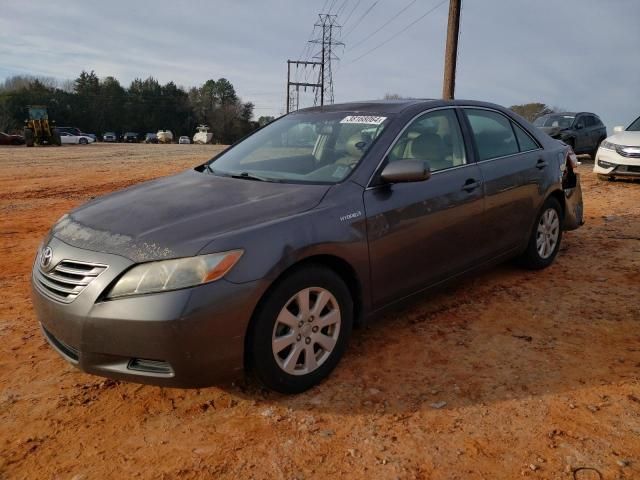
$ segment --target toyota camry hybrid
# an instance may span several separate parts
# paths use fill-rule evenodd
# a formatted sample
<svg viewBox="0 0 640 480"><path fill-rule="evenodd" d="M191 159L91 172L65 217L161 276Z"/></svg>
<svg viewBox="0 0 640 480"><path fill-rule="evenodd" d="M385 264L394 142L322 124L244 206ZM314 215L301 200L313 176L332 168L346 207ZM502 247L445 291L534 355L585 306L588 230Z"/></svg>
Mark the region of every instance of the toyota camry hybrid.
<svg viewBox="0 0 640 480"><path fill-rule="evenodd" d="M567 145L544 134L522 118L497 105L473 101L405 100L334 105L297 111L270 123L204 164L180 174L148 182L92 200L59 219L39 248L32 272L33 302L46 339L64 358L86 372L123 380L169 386L194 387L213 385L249 369L268 387L285 393L300 392L318 383L332 371L345 351L353 325L363 323L393 304L483 267L517 257L527 268L540 269L553 263L564 231L582 225L582 197L574 153Z"/></svg>

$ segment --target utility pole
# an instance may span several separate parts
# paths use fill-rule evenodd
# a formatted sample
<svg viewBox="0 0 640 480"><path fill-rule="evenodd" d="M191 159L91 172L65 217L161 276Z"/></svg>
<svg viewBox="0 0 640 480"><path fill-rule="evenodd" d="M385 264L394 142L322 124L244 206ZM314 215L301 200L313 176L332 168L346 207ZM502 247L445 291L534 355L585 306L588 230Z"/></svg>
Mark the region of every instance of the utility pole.
<svg viewBox="0 0 640 480"><path fill-rule="evenodd" d="M311 66L314 70L317 65L322 69L322 63L320 62L295 60L287 60L287 81L286 104L286 113L290 112L292 108L291 89L292 85L296 87L296 109L299 105L299 90L301 86L306 90L307 87L317 89L323 89L323 83L291 82L291 64L295 65L297 69L301 64L304 68Z"/></svg>
<svg viewBox="0 0 640 480"><path fill-rule="evenodd" d="M444 75L443 84L443 93L442 95L445 100L450 100L454 99L456 75L456 69L458 49L459 28L461 4L462 0L449 0L449 12L447 33L445 57Z"/></svg>
<svg viewBox="0 0 640 480"><path fill-rule="evenodd" d="M323 84L322 88L316 92L315 104L324 105L326 100L329 104L334 104L334 94L332 72L332 62L339 59L334 52L334 47L339 46L344 46L343 42L334 40L334 29L340 29L341 27L337 22L337 15L325 14L319 14L319 19L315 26L321 29L320 38L309 41L312 43L321 45L321 52L313 58L320 58L321 67L319 83Z"/></svg>

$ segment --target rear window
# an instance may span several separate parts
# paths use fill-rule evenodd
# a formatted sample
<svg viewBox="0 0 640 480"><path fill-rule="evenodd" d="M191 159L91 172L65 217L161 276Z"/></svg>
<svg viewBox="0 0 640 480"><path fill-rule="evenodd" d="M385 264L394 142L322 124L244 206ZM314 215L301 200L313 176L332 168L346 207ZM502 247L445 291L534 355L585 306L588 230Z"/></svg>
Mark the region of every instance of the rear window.
<svg viewBox="0 0 640 480"><path fill-rule="evenodd" d="M540 148L536 141L533 140L529 134L524 131L520 126L512 122L514 128L521 152L525 152L533 150Z"/></svg>
<svg viewBox="0 0 640 480"><path fill-rule="evenodd" d="M519 149L517 141L509 119L502 115L496 112L485 110L467 108L465 111L470 123L478 150L479 160L485 160L519 153Z"/></svg>

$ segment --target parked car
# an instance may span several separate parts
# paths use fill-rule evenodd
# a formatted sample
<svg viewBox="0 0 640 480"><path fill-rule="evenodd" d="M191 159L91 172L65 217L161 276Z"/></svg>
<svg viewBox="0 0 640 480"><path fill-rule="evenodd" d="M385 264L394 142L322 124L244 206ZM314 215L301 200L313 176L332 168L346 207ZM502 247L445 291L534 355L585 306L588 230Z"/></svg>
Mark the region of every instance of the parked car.
<svg viewBox="0 0 640 480"><path fill-rule="evenodd" d="M190 138L187 136L182 136L180 137L179 138L179 144L190 144L191 142Z"/></svg>
<svg viewBox="0 0 640 480"><path fill-rule="evenodd" d="M640 116L635 121L630 124L626 129L621 126L614 127L614 134L606 139L601 143L596 155L596 159L593 171L598 174L601 179L612 179L616 177L631 177L640 178Z"/></svg>
<svg viewBox="0 0 640 480"><path fill-rule="evenodd" d="M156 134L154 133L147 133L145 136L145 138L144 142L147 143L157 144L158 142L158 138Z"/></svg>
<svg viewBox="0 0 640 480"><path fill-rule="evenodd" d="M170 130L166 130L162 129L164 130L158 130L157 134L156 134L158 139L160 143L172 143L173 139L173 134Z"/></svg>
<svg viewBox="0 0 640 480"><path fill-rule="evenodd" d="M16 135L8 134L0 131L0 145L23 145L26 141L22 135Z"/></svg>
<svg viewBox="0 0 640 480"><path fill-rule="evenodd" d="M118 140L118 138L115 132L107 132L103 134L103 141L106 142L116 143Z"/></svg>
<svg viewBox="0 0 640 480"><path fill-rule="evenodd" d="M56 126L55 129L60 133L65 132L70 134L73 135L79 136L83 134L83 133L80 129L76 127L72 127Z"/></svg>
<svg viewBox="0 0 640 480"><path fill-rule="evenodd" d="M61 144L76 144L85 145L96 142L92 137L83 134L79 135L74 135L67 132L59 132L60 136Z"/></svg>
<svg viewBox="0 0 640 480"><path fill-rule="evenodd" d="M354 322L365 322L390 306L477 269L516 257L529 269L549 267L559 251L563 229L577 229L582 223L582 197L574 152L504 107L476 101L405 100L401 101L342 104L301 110L280 118L196 168L95 199L61 218L47 235L38 251L32 274L33 302L46 339L63 357L84 371L118 379L169 386L189 387L211 385L248 368L268 387L283 392L300 392L318 383L335 367L346 348ZM308 127L316 138L312 146L300 148L297 133Z"/></svg>
<svg viewBox="0 0 640 480"><path fill-rule="evenodd" d="M589 154L594 158L600 144L607 136L606 128L598 116L592 113L586 112L574 113L570 112L564 113L555 113L542 116L538 118L534 121L534 125L552 137L561 140L571 147L576 154Z"/></svg>
<svg viewBox="0 0 640 480"><path fill-rule="evenodd" d="M134 132L127 132L122 136L122 141L126 143L138 143L138 134Z"/></svg>

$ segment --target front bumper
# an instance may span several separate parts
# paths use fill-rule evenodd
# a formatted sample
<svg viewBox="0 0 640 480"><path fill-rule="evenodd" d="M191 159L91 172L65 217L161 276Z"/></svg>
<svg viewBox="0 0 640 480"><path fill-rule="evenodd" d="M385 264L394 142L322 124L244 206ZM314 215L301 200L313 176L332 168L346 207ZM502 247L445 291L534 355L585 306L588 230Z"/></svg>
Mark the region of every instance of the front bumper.
<svg viewBox="0 0 640 480"><path fill-rule="evenodd" d="M78 249L54 238L48 243L54 253L53 266L63 259L101 263L109 267L94 280L69 304L54 299L38 279L39 262L35 263L32 278L32 295L34 307L47 341L67 360L82 370L97 375L128 381L176 387L200 387L209 386L235 377L242 371L245 334L254 308L263 292L260 282L235 284L223 279L212 283L188 289L109 300L102 300L103 291L133 263L124 257Z"/></svg>
<svg viewBox="0 0 640 480"><path fill-rule="evenodd" d="M599 148L597 152L593 172L599 174L614 177L623 177L640 178L640 158L628 157L624 156L613 150ZM608 162L611 166L604 165L600 162Z"/></svg>

